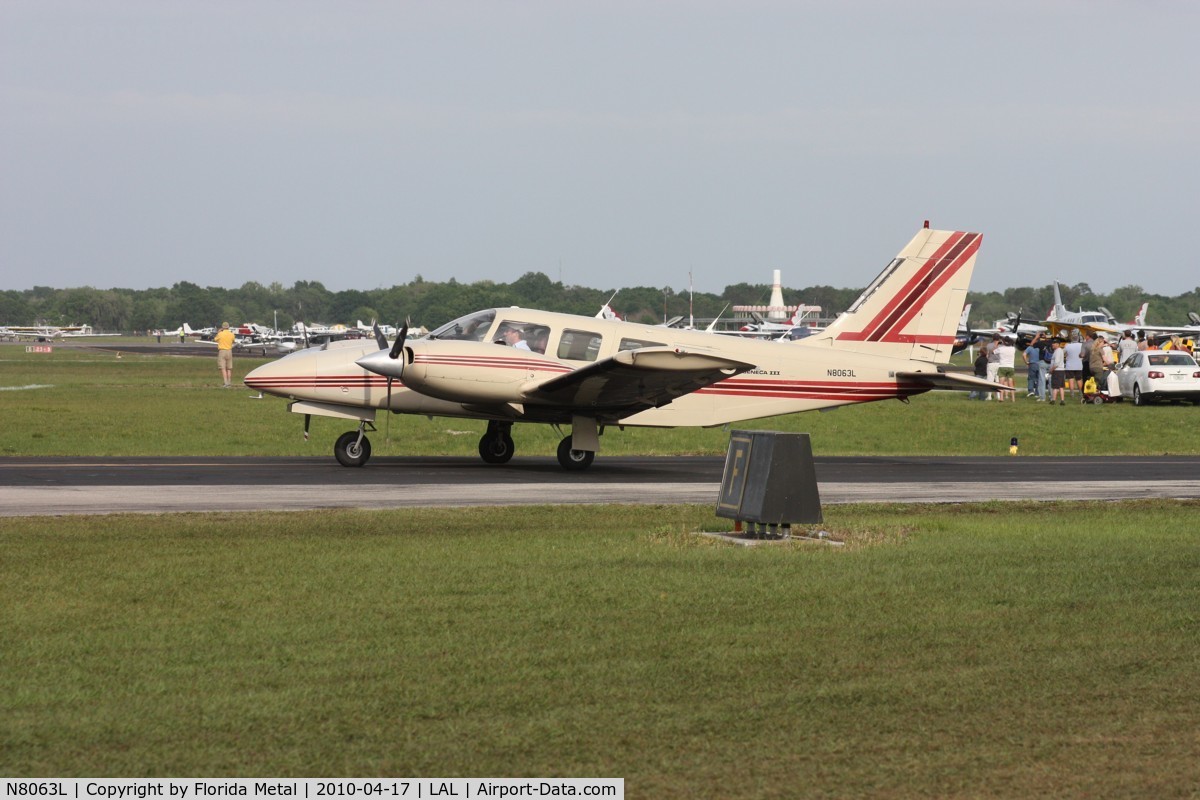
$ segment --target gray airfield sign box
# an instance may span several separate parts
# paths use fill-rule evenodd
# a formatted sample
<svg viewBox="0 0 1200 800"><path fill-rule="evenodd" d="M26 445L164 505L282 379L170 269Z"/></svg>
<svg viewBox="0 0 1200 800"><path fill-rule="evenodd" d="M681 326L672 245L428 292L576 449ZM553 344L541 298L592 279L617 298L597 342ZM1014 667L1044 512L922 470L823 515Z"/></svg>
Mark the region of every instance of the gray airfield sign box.
<svg viewBox="0 0 1200 800"><path fill-rule="evenodd" d="M793 523L819 523L823 521L810 439L809 435L768 431L735 431L731 432L717 507L717 516L766 525L789 525Z"/></svg>

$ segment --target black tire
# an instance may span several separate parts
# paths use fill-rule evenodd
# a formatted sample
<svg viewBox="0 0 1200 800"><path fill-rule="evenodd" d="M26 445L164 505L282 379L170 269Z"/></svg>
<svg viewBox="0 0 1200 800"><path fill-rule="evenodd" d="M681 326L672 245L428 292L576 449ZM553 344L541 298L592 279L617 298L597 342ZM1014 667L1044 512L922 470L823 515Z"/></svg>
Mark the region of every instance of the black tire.
<svg viewBox="0 0 1200 800"><path fill-rule="evenodd" d="M1103 404L1105 401L1103 396L1098 394L1092 399L1092 403L1098 405Z"/></svg>
<svg viewBox="0 0 1200 800"><path fill-rule="evenodd" d="M1140 406L1148 405L1148 399L1143 396L1139 386L1135 383L1133 390L1133 401L1135 405Z"/></svg>
<svg viewBox="0 0 1200 800"><path fill-rule="evenodd" d="M574 471L587 469L594 461L595 453L591 451L577 450L571 448L572 436L562 438L557 450L557 457L560 464L565 470Z"/></svg>
<svg viewBox="0 0 1200 800"><path fill-rule="evenodd" d="M503 464L511 460L515 452L515 444L512 438L507 435L486 434L479 440L478 451L480 456L485 463L492 464Z"/></svg>
<svg viewBox="0 0 1200 800"><path fill-rule="evenodd" d="M359 435L357 431L350 431L341 435L334 444L334 454L339 463L346 467L360 467L364 465L371 455L371 448L369 440L364 435L359 442Z"/></svg>

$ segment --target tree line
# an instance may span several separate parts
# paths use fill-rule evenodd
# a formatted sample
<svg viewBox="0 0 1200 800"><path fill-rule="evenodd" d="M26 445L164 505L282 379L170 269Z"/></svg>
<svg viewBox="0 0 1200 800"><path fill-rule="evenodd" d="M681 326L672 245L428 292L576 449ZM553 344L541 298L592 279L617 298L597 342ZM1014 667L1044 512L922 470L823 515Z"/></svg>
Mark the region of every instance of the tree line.
<svg viewBox="0 0 1200 800"><path fill-rule="evenodd" d="M184 281L167 288L144 289L49 288L0 291L0 325L53 325L90 324L99 332L130 332L176 328L186 321L194 327L251 322L288 328L298 321L329 324L377 321L393 325L409 317L414 324L432 327L481 308L519 306L592 316L616 293L611 305L625 319L652 324L691 312L697 319L712 319L732 305L766 305L772 289L768 284L737 283L728 286L719 294L698 292L690 297L687 289L643 287L594 289L555 282L542 273L530 272L509 284L486 281L471 283L425 281L420 275L405 284L371 290L330 291L318 281L297 281L291 286L247 282L239 288L204 287ZM1147 322L1173 326L1186 324L1188 311L1200 311L1200 286L1175 298L1148 294L1133 284L1106 294L1094 293L1086 283L1061 287L1064 304L1072 310L1106 307L1121 321L1130 321L1142 302L1151 302ZM967 299L972 304L971 323L980 328L1019 310L1026 319L1043 319L1053 304L1053 286L1023 287L997 292L971 292ZM850 306L862 289L838 289L826 285L783 290L785 304L821 305L824 317L832 317Z"/></svg>

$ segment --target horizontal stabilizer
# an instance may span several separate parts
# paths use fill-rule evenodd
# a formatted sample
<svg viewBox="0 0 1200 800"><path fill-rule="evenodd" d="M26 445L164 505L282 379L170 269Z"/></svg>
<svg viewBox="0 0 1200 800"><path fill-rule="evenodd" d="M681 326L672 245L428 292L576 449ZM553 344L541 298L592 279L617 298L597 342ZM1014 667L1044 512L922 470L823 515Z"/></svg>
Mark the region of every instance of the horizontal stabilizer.
<svg viewBox="0 0 1200 800"><path fill-rule="evenodd" d="M982 389L990 391L1012 391L1013 387L991 382L973 375L943 372L896 372L896 379L903 381L913 381L923 384L931 389L974 391Z"/></svg>

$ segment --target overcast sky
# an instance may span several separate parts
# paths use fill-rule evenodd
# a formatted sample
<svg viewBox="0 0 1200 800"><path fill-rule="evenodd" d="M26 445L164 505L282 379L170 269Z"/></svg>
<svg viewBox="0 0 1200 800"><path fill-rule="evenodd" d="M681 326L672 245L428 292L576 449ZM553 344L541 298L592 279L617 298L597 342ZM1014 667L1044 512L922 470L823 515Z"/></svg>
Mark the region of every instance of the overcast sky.
<svg viewBox="0 0 1200 800"><path fill-rule="evenodd" d="M316 279L332 289L387 287L413 279L509 282L530 271L590 287L670 286L717 292L730 283L768 281L781 268L786 286L865 286L922 224L984 233L972 289L1087 282L1099 293L1132 284L1175 296L1200 285L1194 232L1200 200L1200 4L1189 0L771 2L766 0L489 2L214 2L0 0L0 289L78 286L148 288L188 281L213 287Z"/></svg>

